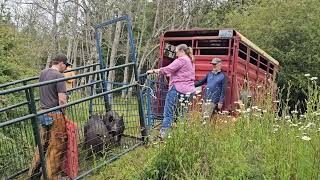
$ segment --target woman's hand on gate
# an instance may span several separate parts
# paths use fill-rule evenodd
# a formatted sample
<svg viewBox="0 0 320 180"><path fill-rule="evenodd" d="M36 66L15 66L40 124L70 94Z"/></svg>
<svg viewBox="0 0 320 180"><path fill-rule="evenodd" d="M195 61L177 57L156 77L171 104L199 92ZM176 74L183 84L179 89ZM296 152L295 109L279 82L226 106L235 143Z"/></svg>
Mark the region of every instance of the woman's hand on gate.
<svg viewBox="0 0 320 180"><path fill-rule="evenodd" d="M148 69L147 74L152 74L161 72L160 71L160 69L151 69L153 70L149 70Z"/></svg>

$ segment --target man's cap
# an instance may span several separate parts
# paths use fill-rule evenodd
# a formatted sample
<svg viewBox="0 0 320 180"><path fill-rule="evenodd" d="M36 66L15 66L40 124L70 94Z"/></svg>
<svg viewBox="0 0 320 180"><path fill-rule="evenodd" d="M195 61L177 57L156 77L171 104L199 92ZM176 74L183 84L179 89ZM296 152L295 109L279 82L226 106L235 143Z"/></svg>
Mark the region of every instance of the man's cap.
<svg viewBox="0 0 320 180"><path fill-rule="evenodd" d="M72 66L72 64L68 62L68 59L66 55L64 54L57 54L53 57L52 62L63 62L68 68L68 66Z"/></svg>
<svg viewBox="0 0 320 180"><path fill-rule="evenodd" d="M218 64L222 62L223 61L219 58L213 58L210 64Z"/></svg>

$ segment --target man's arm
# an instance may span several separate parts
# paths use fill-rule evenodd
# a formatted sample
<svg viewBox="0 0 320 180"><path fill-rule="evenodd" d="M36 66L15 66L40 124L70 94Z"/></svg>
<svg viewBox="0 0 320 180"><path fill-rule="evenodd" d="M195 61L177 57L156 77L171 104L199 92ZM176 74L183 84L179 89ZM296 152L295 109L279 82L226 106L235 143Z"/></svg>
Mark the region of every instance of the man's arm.
<svg viewBox="0 0 320 180"><path fill-rule="evenodd" d="M59 82L56 84L58 95L59 106L63 105L67 103L67 99L66 92L67 92L66 85L66 81L61 81L63 82ZM61 109L64 113L65 108ZM64 76L62 75L63 78ZM61 78L61 77L57 77L60 78Z"/></svg>
<svg viewBox="0 0 320 180"><path fill-rule="evenodd" d="M62 105L66 104L67 102L66 94L64 93L58 93L59 102L59 106Z"/></svg>
<svg viewBox="0 0 320 180"><path fill-rule="evenodd" d="M195 87L201 86L202 85L206 83L207 83L207 79L208 73L202 80L198 81L195 83Z"/></svg>

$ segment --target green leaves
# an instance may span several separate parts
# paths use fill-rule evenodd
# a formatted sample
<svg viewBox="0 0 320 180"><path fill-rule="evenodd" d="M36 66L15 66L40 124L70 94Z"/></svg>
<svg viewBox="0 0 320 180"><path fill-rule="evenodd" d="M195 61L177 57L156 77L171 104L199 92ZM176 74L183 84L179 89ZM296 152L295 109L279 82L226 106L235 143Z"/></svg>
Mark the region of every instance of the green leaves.
<svg viewBox="0 0 320 180"><path fill-rule="evenodd" d="M35 75L36 71L32 68L33 62L36 58L32 56L33 54L33 50L29 48L32 43L28 37L23 34L19 32L15 28L8 24L0 25L0 84L3 83L18 79L21 79L28 76Z"/></svg>

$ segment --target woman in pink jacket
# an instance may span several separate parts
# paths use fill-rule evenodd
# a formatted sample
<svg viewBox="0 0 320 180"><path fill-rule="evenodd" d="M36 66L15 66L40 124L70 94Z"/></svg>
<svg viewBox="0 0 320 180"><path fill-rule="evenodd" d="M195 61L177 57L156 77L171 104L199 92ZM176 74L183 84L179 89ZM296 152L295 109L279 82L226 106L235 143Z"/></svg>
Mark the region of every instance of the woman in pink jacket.
<svg viewBox="0 0 320 180"><path fill-rule="evenodd" d="M166 96L164 110L164 117L162 127L160 131L160 138L165 138L166 130L171 127L175 107L178 101L179 97L183 95L185 97L186 94L192 95L196 91L194 86L195 76L195 72L194 59L192 53L192 48L187 46L186 44L181 44L176 47L176 55L178 58L174 60L171 64L165 67L158 69L148 70L147 72L148 74L157 73L170 77L169 90Z"/></svg>

